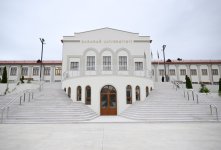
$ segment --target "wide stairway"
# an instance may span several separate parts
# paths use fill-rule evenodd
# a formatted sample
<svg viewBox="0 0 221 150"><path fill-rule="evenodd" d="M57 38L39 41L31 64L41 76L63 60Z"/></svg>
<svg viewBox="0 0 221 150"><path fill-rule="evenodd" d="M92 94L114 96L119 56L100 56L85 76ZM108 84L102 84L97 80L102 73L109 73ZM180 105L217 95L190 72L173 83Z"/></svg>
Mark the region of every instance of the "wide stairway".
<svg viewBox="0 0 221 150"><path fill-rule="evenodd" d="M98 115L91 109L87 106L81 103L74 103L61 88L61 84L59 83L45 83L41 92L37 93L35 93L34 98L29 102L22 103L22 105L17 105L19 104L14 105L10 110L8 115L9 116L4 118L3 123L72 123L80 121L87 121L96 118Z"/></svg>
<svg viewBox="0 0 221 150"><path fill-rule="evenodd" d="M199 103L197 105L196 97L192 99L191 95L189 95L189 101L187 98L187 94L184 99L184 93L182 88L177 90L173 87L172 83L155 83L155 88L150 94L144 101L138 101L129 107L122 113L120 115L127 118L141 121L154 122L171 122L176 121L180 122L197 121L212 121L217 122L217 117L215 113L215 109L213 108L213 113L211 116L210 108L210 104L215 104L218 109L218 114L221 114L220 110L221 110L221 97L214 98L203 95L198 94ZM221 118L219 115L218 119L220 122Z"/></svg>

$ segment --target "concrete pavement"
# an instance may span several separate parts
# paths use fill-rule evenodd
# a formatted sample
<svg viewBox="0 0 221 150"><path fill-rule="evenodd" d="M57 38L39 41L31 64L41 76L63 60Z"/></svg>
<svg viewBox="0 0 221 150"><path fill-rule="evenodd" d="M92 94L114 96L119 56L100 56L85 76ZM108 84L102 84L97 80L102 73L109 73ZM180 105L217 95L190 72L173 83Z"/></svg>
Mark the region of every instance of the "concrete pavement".
<svg viewBox="0 0 221 150"><path fill-rule="evenodd" d="M0 150L72 150L127 150L192 150L221 150L221 123L121 123L117 123L93 123L59 124L0 124Z"/></svg>

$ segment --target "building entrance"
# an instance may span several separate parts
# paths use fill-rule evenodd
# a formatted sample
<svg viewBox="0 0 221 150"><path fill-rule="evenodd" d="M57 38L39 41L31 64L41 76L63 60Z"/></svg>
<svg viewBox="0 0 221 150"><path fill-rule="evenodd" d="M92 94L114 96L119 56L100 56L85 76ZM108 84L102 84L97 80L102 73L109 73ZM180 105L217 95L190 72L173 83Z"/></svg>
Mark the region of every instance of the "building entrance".
<svg viewBox="0 0 221 150"><path fill-rule="evenodd" d="M100 97L100 114L103 115L117 115L117 94L116 90L113 86L109 85L104 86L101 90Z"/></svg>

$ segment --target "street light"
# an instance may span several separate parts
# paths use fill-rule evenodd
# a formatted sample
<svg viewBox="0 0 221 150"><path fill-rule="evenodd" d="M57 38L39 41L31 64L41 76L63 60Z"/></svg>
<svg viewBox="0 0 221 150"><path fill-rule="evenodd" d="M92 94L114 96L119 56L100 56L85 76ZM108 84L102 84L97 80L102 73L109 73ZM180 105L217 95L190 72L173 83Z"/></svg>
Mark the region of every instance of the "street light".
<svg viewBox="0 0 221 150"><path fill-rule="evenodd" d="M41 62L40 69L40 91L41 89L41 85L42 71L42 65L43 51L43 45L46 44L44 38L39 38L41 42L42 46L41 55L41 59L40 64Z"/></svg>
<svg viewBox="0 0 221 150"><path fill-rule="evenodd" d="M165 58L165 51L166 45L163 45L163 51L164 63L164 74L167 82L166 71Z"/></svg>

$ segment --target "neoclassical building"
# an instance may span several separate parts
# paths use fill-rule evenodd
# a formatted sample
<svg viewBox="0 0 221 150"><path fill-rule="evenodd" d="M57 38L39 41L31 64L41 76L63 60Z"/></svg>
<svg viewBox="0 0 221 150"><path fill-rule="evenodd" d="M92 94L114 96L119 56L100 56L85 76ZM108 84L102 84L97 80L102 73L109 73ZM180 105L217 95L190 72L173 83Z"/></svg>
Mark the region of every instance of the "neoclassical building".
<svg viewBox="0 0 221 150"><path fill-rule="evenodd" d="M173 60L164 64L163 61L151 60L150 49L150 45L151 41L149 36L141 36L137 33L133 33L109 28L100 29L77 33L71 36L64 36L62 40L63 47L62 60L46 60L41 63L36 60L34 61L17 61L13 60L7 61L0 60L0 79L3 72L3 68L6 66L8 74L8 78L9 82L19 82L22 75L27 80L40 81L40 72L42 72L41 80L48 82L62 82L62 88L73 101L83 103L91 108L100 115L115 115L119 114L129 106L137 101L142 101L147 97L152 89L154 89L153 82L161 82L161 79L165 72L164 68L166 68L166 73L171 80L185 81L185 75L189 75L193 83L198 83L202 82L210 84L217 84L221 75L221 60ZM41 67L43 71L39 71Z"/></svg>
<svg viewBox="0 0 221 150"><path fill-rule="evenodd" d="M62 40L63 45L62 64L62 87L73 101L84 103L90 107L96 112L101 115L116 115L120 113L133 103L136 101L144 100L153 86L153 82L151 78L151 68L150 45L151 41L149 36L141 36L137 33L133 33L109 28L102 28L100 29L77 33L72 36L64 36Z"/></svg>

